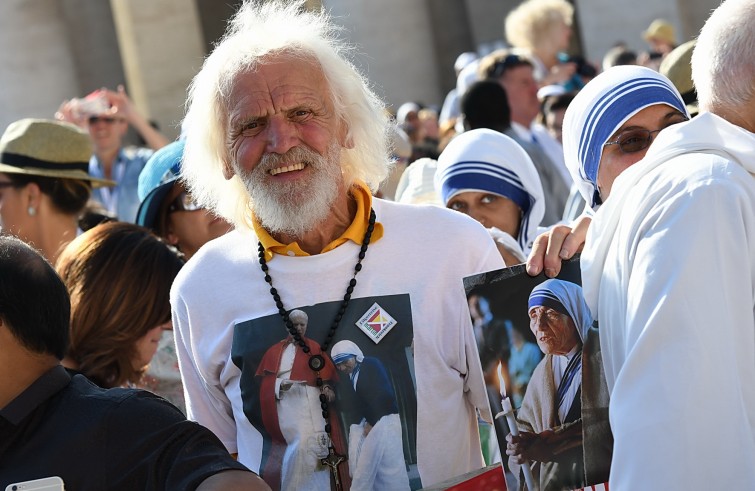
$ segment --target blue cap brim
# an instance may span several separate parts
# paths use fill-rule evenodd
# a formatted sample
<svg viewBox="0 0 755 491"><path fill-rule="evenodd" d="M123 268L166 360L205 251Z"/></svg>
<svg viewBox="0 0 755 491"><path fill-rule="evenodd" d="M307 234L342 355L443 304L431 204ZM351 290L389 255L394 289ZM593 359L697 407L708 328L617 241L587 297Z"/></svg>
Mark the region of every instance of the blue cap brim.
<svg viewBox="0 0 755 491"><path fill-rule="evenodd" d="M174 178L154 188L145 198L140 205L137 214L136 221L137 225L145 227L157 232L156 228L159 211L164 200L172 188L173 184L177 182L178 178Z"/></svg>

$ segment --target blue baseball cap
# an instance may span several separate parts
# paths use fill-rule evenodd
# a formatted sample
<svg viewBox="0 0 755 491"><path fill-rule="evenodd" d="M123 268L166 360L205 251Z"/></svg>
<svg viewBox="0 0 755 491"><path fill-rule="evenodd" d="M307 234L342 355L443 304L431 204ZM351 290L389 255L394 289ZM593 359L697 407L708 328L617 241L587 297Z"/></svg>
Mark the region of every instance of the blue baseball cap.
<svg viewBox="0 0 755 491"><path fill-rule="evenodd" d="M150 158L139 175L138 186L138 195L141 201L137 214L136 224L156 231L158 214L162 203L174 184L178 180L185 145L182 139L169 144L155 152Z"/></svg>

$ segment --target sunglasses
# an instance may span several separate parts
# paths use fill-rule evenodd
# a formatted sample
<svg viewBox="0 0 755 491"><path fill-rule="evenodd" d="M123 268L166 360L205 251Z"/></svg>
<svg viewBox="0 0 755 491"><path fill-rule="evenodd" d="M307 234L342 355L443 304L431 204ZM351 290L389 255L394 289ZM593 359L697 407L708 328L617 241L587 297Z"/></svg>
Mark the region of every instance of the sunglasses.
<svg viewBox="0 0 755 491"><path fill-rule="evenodd" d="M108 124L112 124L116 122L120 122L124 120L121 118L117 118L101 116L90 116L88 119L89 125L93 125L99 122L103 122Z"/></svg>
<svg viewBox="0 0 755 491"><path fill-rule="evenodd" d="M183 191L171 202L168 209L168 213L171 213L179 211L195 211L203 209L193 198L189 192Z"/></svg>
<svg viewBox="0 0 755 491"><path fill-rule="evenodd" d="M503 59L495 62L492 69L490 73L490 78L499 78L510 68L521 65L528 64L530 63L527 60L515 54L510 54Z"/></svg>
<svg viewBox="0 0 755 491"><path fill-rule="evenodd" d="M614 145L618 145L621 151L626 154L635 153L644 150L650 146L654 137L653 135L658 133L668 126L652 131L645 129L636 129L623 132L619 134L616 140L607 142L603 146ZM679 121L672 122L669 126L678 124L687 120L686 118Z"/></svg>

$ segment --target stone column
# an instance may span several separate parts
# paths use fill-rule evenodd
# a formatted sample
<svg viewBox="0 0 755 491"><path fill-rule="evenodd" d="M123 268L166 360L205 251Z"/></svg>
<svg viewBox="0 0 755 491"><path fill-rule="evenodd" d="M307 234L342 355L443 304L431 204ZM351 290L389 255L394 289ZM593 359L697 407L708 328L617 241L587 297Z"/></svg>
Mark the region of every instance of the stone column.
<svg viewBox="0 0 755 491"><path fill-rule="evenodd" d="M370 79L379 95L395 110L404 102L413 100L427 104L441 104L445 94L438 81L438 63L432 31L433 27L426 3L416 0L322 0L323 6L333 14L337 23L347 28L347 38L358 46L359 51L355 61L360 70Z"/></svg>
<svg viewBox="0 0 755 491"><path fill-rule="evenodd" d="M456 86L456 75L454 71L454 62L461 53L468 51L477 51L470 23L466 4L458 0L427 0L427 6L431 21L430 25L438 64L435 71L440 86L444 94Z"/></svg>
<svg viewBox="0 0 755 491"><path fill-rule="evenodd" d="M51 118L63 100L78 95L79 90L73 54L68 39L65 21L62 14L61 3L57 0L40 0L33 2L22 0L3 0L0 4L0 84L0 134L11 122L28 117Z"/></svg>
<svg viewBox="0 0 755 491"><path fill-rule="evenodd" d="M201 67L204 53L202 34L194 0L110 0L129 94L144 116L157 122L162 132L170 139L175 138L180 130L178 126L183 116L187 87L193 77Z"/></svg>
<svg viewBox="0 0 755 491"><path fill-rule="evenodd" d="M78 82L79 90L73 93L69 97L83 96L94 90L103 87L114 89L120 84L126 83L116 35L112 12L109 2L84 0L66 0L59 3L67 29L67 33L72 54Z"/></svg>
<svg viewBox="0 0 755 491"><path fill-rule="evenodd" d="M606 52L618 41L624 41L630 48L640 52L648 50L648 46L642 37L642 33L655 18L662 18L674 25L678 43L683 43L695 37L712 10L720 4L720 0L677 0L673 2L659 2L655 0L637 0L630 6L618 7L615 3L598 0L576 0L577 13L579 20L584 49L589 60L600 63Z"/></svg>

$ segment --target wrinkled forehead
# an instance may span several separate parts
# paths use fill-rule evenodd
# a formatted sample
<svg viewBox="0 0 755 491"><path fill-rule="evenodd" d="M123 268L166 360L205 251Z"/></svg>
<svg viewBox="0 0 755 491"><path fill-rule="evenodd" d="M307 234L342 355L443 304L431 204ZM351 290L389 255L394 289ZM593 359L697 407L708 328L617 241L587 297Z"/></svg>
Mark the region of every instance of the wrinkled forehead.
<svg viewBox="0 0 755 491"><path fill-rule="evenodd" d="M260 56L240 61L238 65L229 70L221 80L221 92L227 99L238 86L256 82L274 85L291 80L301 80L312 86L320 85L329 92L329 82L321 64L315 55L306 51L287 49L285 50L272 51Z"/></svg>

